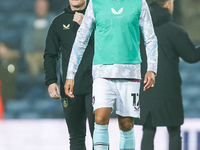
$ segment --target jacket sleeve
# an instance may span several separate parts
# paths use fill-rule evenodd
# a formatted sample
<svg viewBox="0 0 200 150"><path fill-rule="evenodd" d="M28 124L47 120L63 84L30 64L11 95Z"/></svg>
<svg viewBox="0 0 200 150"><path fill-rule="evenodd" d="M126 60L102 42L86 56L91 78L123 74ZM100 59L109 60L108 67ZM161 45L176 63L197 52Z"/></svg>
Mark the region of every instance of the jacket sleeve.
<svg viewBox="0 0 200 150"><path fill-rule="evenodd" d="M199 46L195 48L194 44L193 44L189 38L188 34L187 33L182 27L177 25L176 28L172 28L174 29L172 33L173 33L172 38L170 41L172 42L174 47L175 51L177 54L179 56L185 61L189 63L194 63L199 61L200 59L200 46Z"/></svg>
<svg viewBox="0 0 200 150"><path fill-rule="evenodd" d="M57 34L56 33L56 28L53 21L50 27L47 35L45 48L44 55L44 64L45 80L45 84L48 86L53 83L57 83L57 63L59 56L59 49L60 47L59 42L59 38Z"/></svg>
<svg viewBox="0 0 200 150"><path fill-rule="evenodd" d="M143 36L146 49L147 61L148 66L147 67L147 71L154 71L156 74L157 72L158 54L158 51L157 38L154 32L154 30L151 17L148 6L145 0L142 0L142 5L140 17L139 23L142 33Z"/></svg>
<svg viewBox="0 0 200 150"><path fill-rule="evenodd" d="M90 1L86 10L85 15L83 19L82 23L79 28L77 32L77 34L74 43L72 47L72 49L69 62L67 74L67 79L74 79L76 73L78 69L78 67L82 59L83 55L84 52L87 46L91 35L94 27L94 22L95 22L93 9L92 5L92 1L90 0Z"/></svg>

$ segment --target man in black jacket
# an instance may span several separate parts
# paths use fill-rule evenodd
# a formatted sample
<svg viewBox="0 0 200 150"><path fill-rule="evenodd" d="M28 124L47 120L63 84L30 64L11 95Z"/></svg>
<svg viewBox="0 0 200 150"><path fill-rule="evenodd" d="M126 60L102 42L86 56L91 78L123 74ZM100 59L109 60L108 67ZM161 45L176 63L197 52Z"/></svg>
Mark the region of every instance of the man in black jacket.
<svg viewBox="0 0 200 150"><path fill-rule="evenodd" d="M135 124L143 124L143 137L142 141L141 150L153 150L154 148L153 141L157 126L166 126L168 130L169 134L169 150L181 150L181 146L180 127L183 123L184 118L183 113L183 109L181 91L181 80L179 70L179 57L180 57L187 62L194 63L200 60L200 47L196 48L195 47L189 38L185 30L180 26L176 24L172 21L173 6L174 0L153 0L153 3L150 4L150 12L152 17L155 33L158 39L158 70L156 80L156 84L154 88L149 91L143 92L141 89L140 93L141 115L141 120L135 120ZM146 55L144 49L145 48L141 48L141 53L143 62L142 65L142 74L143 78L147 67L146 62Z"/></svg>
<svg viewBox="0 0 200 150"><path fill-rule="evenodd" d="M83 19L87 3L86 0L80 0L76 1L72 0L69 0L70 5L65 8L63 13L62 13L55 18L52 23L49 30L46 41L46 46L44 54L45 83L48 87L48 91L51 98L59 99L61 94L64 112L67 125L70 137L70 150L85 150L86 148L85 144L86 126L86 116L88 117L90 129L91 136L93 135L94 125L94 119L92 103L92 70L93 50L93 46L94 46L92 38L91 38L88 46L84 55L76 76L76 81L74 89L75 98L71 98L65 95L64 88L64 84L66 79L66 75L68 64L69 59L72 47L75 37L77 31ZM60 91L57 83L57 62L60 56Z"/></svg>

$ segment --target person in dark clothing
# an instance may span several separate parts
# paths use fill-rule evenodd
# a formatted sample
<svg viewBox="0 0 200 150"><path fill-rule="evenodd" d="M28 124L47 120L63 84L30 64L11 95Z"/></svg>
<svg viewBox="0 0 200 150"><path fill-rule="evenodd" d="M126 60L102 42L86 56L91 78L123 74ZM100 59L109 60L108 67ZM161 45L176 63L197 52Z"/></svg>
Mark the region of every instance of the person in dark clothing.
<svg viewBox="0 0 200 150"><path fill-rule="evenodd" d="M148 91L143 92L141 87L140 95L141 113L141 118L135 120L135 124L139 124L143 125L143 136L141 146L141 150L153 150L154 146L153 141L157 126L166 126L168 130L169 134L169 150L181 150L181 144L180 127L183 123L184 118L181 91L181 79L179 71L179 56L185 61L190 63L194 63L200 60L200 47L195 48L195 47L189 38L187 33L183 28L172 21L173 5L174 0L154 0L150 5L150 12L152 17L155 33L158 39L158 70L156 80L156 84L154 88ZM142 65L142 77L144 77L147 65L146 62L146 56L144 48L144 45L141 45L141 53L143 62Z"/></svg>
<svg viewBox="0 0 200 150"><path fill-rule="evenodd" d="M69 0L70 5L65 8L63 13L62 13L55 18L50 26L46 40L46 46L44 54L45 83L48 87L48 91L51 98L59 99L61 94L63 108L66 121L68 127L68 131L70 136L70 150L85 150L86 148L85 144L86 128L86 119L88 117L91 136L93 136L94 124L94 117L92 103L92 71L93 49L94 45L93 42L93 38L91 37L84 56L77 73L76 77L76 81L74 89L75 98L71 98L65 95L64 89L64 85L66 78L66 74L68 66L68 63L73 43L78 29L83 19L87 4L86 0L81 0L77 1ZM57 62L60 56L60 91L57 83Z"/></svg>

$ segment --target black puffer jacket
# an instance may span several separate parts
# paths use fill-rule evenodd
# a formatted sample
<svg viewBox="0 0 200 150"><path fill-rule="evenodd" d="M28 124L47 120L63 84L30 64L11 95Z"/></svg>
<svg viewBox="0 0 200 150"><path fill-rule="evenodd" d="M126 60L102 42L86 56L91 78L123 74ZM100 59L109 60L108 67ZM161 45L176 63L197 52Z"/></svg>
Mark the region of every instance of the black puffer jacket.
<svg viewBox="0 0 200 150"><path fill-rule="evenodd" d="M47 37L46 42L46 46L44 56L44 60L45 80L45 84L48 86L53 83L57 83L57 63L60 58L60 66L61 82L65 83L68 64L71 52L72 46L74 42L77 30L78 30L79 26L76 22L73 21L73 17L75 13L76 12L71 10L70 6L67 6L64 11L64 12L57 16L53 21L50 27ZM88 45L84 54L83 58L76 75L75 78L74 94L84 94L88 93L92 91L92 65L94 44L92 35ZM77 11L77 12L85 14L85 9L83 10ZM63 88L65 87L61 87L59 88ZM63 89L60 91L64 91Z"/></svg>
<svg viewBox="0 0 200 150"><path fill-rule="evenodd" d="M152 18L156 35L158 39L158 69L155 86L154 88L144 92L142 91L144 84L141 85L140 99L141 111L141 119L136 119L136 124L144 124L146 122L146 118L149 113L151 114L153 126L177 126L183 124L183 118L184 120L183 111L181 91L181 80L179 70L179 57L180 57L187 62L194 63L200 60L200 48L195 48L193 44L190 40L185 30L180 26L172 22L172 17L168 10L160 7L157 4L153 3L149 5ZM144 78L147 66L146 63L146 54L144 50L144 46L141 45L141 51L143 63L142 64L142 77Z"/></svg>

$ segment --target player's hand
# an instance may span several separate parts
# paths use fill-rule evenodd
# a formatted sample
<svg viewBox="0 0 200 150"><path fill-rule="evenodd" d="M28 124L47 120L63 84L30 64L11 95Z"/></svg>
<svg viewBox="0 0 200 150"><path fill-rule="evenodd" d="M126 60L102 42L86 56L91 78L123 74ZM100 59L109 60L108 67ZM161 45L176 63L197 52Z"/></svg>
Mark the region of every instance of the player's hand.
<svg viewBox="0 0 200 150"><path fill-rule="evenodd" d="M148 71L145 75L144 81L145 87L144 85L143 91L145 91L149 89L154 87L155 83L155 73L152 71Z"/></svg>
<svg viewBox="0 0 200 150"><path fill-rule="evenodd" d="M74 98L73 91L74 84L74 80L72 79L67 79L64 86L65 92L65 94L72 98Z"/></svg>
<svg viewBox="0 0 200 150"><path fill-rule="evenodd" d="M58 85L55 83L51 83L53 84L50 84L48 88L48 92L51 98L57 99L61 99L60 98L59 94L60 96L60 91Z"/></svg>
<svg viewBox="0 0 200 150"><path fill-rule="evenodd" d="M81 25L84 15L81 13L75 12L74 16L73 21L79 23L77 24Z"/></svg>

